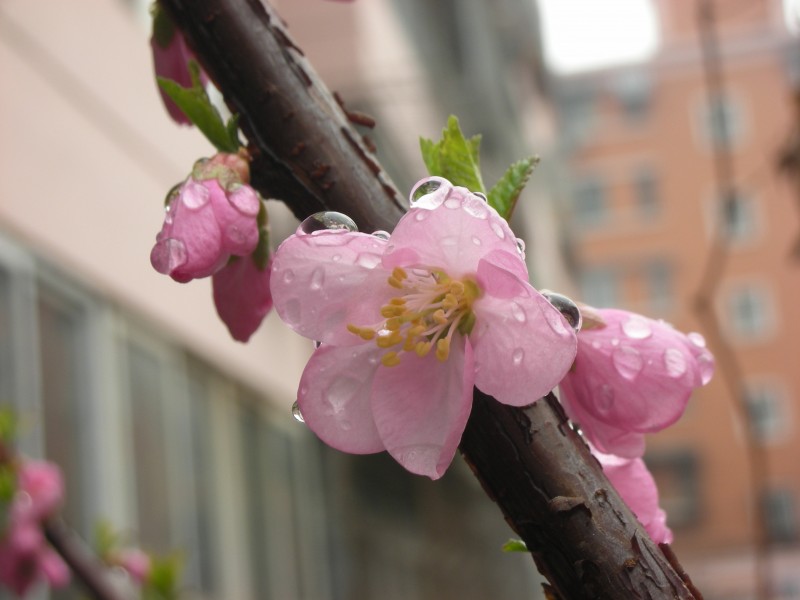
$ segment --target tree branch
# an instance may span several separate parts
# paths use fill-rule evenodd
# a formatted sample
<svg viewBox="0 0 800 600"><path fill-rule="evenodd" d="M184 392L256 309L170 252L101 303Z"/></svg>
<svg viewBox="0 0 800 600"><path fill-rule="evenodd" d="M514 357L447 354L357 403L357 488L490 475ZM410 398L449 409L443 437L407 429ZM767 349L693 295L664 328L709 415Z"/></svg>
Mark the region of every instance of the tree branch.
<svg viewBox="0 0 800 600"><path fill-rule="evenodd" d="M283 199L300 219L317 210L337 210L350 215L363 230L392 229L405 210L396 191L341 109L308 64L271 7L256 0L161 0L231 107L239 116L253 156L253 183L265 195ZM552 395L525 410L504 406L476 390L473 410L460 449L487 492L502 510L508 523L527 543L539 569L550 580L549 597L573 600L587 598L695 598L655 544L650 539L605 478L600 467L578 435L568 426L565 415Z"/></svg>

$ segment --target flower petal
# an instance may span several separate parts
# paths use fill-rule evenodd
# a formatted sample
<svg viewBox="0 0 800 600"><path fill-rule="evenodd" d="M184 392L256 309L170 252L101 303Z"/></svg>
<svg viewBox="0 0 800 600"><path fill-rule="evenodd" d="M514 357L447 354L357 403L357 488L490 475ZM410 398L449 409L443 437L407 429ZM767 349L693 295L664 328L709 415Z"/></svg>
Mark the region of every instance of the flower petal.
<svg viewBox="0 0 800 600"><path fill-rule="evenodd" d="M484 392L507 404L518 406L530 404L556 387L572 364L576 353L576 337L559 312L540 294L528 284L507 271L487 261L481 261L478 270L478 283L485 293L474 305L476 324L470 337L475 353L475 385Z"/></svg>
<svg viewBox="0 0 800 600"><path fill-rule="evenodd" d="M473 385L472 378L473 369L472 350L468 341L462 344L452 344L449 358L441 363L431 353L422 359L413 353L403 355L399 364L392 367L380 367L375 377L371 402L375 423L386 448L395 459L409 471L436 479L442 476L453 458L471 410Z"/></svg>
<svg viewBox="0 0 800 600"><path fill-rule="evenodd" d="M338 231L319 231L312 234L290 236L279 248L274 257L271 278L271 290L276 311L290 327L305 337L336 345L356 345L364 341L347 330L347 325L374 326L382 322L379 309L397 292L386 283L389 275L381 266L381 257L387 242L371 235Z"/></svg>
<svg viewBox="0 0 800 600"><path fill-rule="evenodd" d="M356 347L339 347L323 345L314 352L304 371L300 382L297 401L305 423L328 445L345 452L357 454L376 453L385 449L374 423L369 400L381 350L369 343Z"/></svg>
<svg viewBox="0 0 800 600"><path fill-rule="evenodd" d="M218 315L228 328L231 335L237 341L246 342L257 329L272 306L270 291L270 271L268 267L263 270L259 269L252 257L245 256L228 264L212 276L213 296Z"/></svg>
<svg viewBox="0 0 800 600"><path fill-rule="evenodd" d="M413 208L402 218L392 234L384 265L390 269L396 266L411 266L404 251L411 250L419 256L419 265L434 266L443 269L452 277L474 274L481 259L495 249L516 255L516 239L506 222L487 203L464 188L454 187L441 207L435 209Z"/></svg>

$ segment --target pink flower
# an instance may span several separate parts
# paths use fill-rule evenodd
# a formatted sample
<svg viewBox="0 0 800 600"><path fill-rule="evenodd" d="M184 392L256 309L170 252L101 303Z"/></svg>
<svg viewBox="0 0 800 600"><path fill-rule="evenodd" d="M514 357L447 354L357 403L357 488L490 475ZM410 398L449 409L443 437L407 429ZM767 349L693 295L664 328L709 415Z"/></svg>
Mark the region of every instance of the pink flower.
<svg viewBox="0 0 800 600"><path fill-rule="evenodd" d="M413 204L389 238L339 230L299 231L282 244L274 256L271 281L276 310L284 321L303 336L323 342L306 367L299 386L298 403L306 424L326 443L348 453L372 453L386 450L409 471L437 479L451 463L471 410L473 384L505 404L528 405L555 387L572 363L576 349L575 335L558 312L528 282L527 270L517 248L517 241L506 222L482 198L436 177L441 187Z"/></svg>
<svg viewBox="0 0 800 600"><path fill-rule="evenodd" d="M579 423L586 437L601 451L631 458L641 456L644 451L644 433L658 431L672 424L682 415L692 391L708 382L713 374L714 362L701 335L696 333L685 335L663 321L655 321L623 310L599 309L596 313L602 325L582 329L578 336L578 351L574 366L560 384L562 402L570 418Z"/></svg>
<svg viewBox="0 0 800 600"><path fill-rule="evenodd" d="M604 472L623 500L637 517L655 543L672 543L673 535L671 531L666 525L666 514L659 506L659 498L656 484L651 474L641 458L630 459L602 453L592 447L592 452L601 464Z"/></svg>
<svg viewBox="0 0 800 600"><path fill-rule="evenodd" d="M220 154L207 161L199 161L190 177L171 194L164 223L151 252L151 263L158 272L168 275L179 282L210 276L225 266L231 256L246 256L253 252L260 238L257 219L261 204L258 194L248 185L244 184L238 170L229 165L231 155Z"/></svg>
<svg viewBox="0 0 800 600"><path fill-rule="evenodd" d="M140 585L144 584L147 580L151 570L152 562L150 556L141 550L137 549L131 549L120 552L116 558L115 562L124 568L129 574L132 579Z"/></svg>
<svg viewBox="0 0 800 600"><path fill-rule="evenodd" d="M0 542L0 581L16 594L22 596L38 580L44 580L54 587L64 586L70 578L68 568L61 559L47 544L41 529L42 522L53 515L63 500L63 483L60 471L54 464L42 461L27 461L20 464L17 476L17 488L8 512L8 520Z"/></svg>
<svg viewBox="0 0 800 600"><path fill-rule="evenodd" d="M172 80L186 88L190 88L193 84L188 66L190 60L196 58L188 46L181 32L171 23L162 10L157 9L153 23L153 33L150 40L154 66L156 76ZM159 91L164 105L171 118L177 123L183 125L192 125L191 121L187 117L159 86ZM207 84L207 75L201 70L200 77L203 85Z"/></svg>
<svg viewBox="0 0 800 600"><path fill-rule="evenodd" d="M253 257L244 257L231 262L212 276L214 301L218 314L229 330L234 339L241 342L247 342L272 307L272 298L270 292L270 269L268 264L264 269L260 269Z"/></svg>

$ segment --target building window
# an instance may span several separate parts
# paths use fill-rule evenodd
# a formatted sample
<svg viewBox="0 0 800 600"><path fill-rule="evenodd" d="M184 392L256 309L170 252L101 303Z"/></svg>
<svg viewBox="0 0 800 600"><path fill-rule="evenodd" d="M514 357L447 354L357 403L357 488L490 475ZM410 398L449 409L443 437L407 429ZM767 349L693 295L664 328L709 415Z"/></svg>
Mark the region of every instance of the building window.
<svg viewBox="0 0 800 600"><path fill-rule="evenodd" d="M755 383L751 382L746 385L743 393L747 407L752 429L758 440L764 442L775 441L787 434L790 423L784 395L779 387L768 382L761 382Z"/></svg>
<svg viewBox="0 0 800 600"><path fill-rule="evenodd" d="M657 179L654 173L648 168L641 168L635 173L633 182L634 188L636 207L637 212L642 218L651 219L657 216L660 212L661 206Z"/></svg>
<svg viewBox="0 0 800 600"><path fill-rule="evenodd" d="M624 117L633 124L638 124L645 120L649 113L652 91L652 81L643 71L625 71L612 81L612 89L622 109Z"/></svg>
<svg viewBox="0 0 800 600"><path fill-rule="evenodd" d="M688 450L679 450L663 453L647 454L645 461L655 480L659 491L660 505L668 515L668 525L676 529L689 526L695 523L700 515L700 492L697 455Z"/></svg>
<svg viewBox="0 0 800 600"><path fill-rule="evenodd" d="M612 307L619 304L618 283L618 275L612 268L597 267L595 268L587 268L580 274L579 283L582 301L592 306L600 308Z"/></svg>
<svg viewBox="0 0 800 600"><path fill-rule="evenodd" d="M703 104L702 111L702 125L704 139L713 147L733 146L740 140L743 134L743 118L740 106L729 97L718 96Z"/></svg>
<svg viewBox="0 0 800 600"><path fill-rule="evenodd" d="M672 307L673 301L673 287L672 268L666 261L658 259L645 264L644 271L644 277L648 307L651 314L656 315L663 315L669 311Z"/></svg>
<svg viewBox="0 0 800 600"><path fill-rule="evenodd" d="M728 297L728 311L729 317L728 321L730 329L737 337L755 339L762 338L769 334L772 324L771 305L768 292L764 288L753 285L748 285L732 291Z"/></svg>
<svg viewBox="0 0 800 600"><path fill-rule="evenodd" d="M604 188L598 180L592 179L588 179L577 184L573 190L573 208L575 221L578 226L584 228L590 228L603 224L607 219L608 215Z"/></svg>
<svg viewBox="0 0 800 600"><path fill-rule="evenodd" d="M773 489L765 491L762 500L767 534L773 542L792 542L798 538L798 527L795 497L789 489Z"/></svg>
<svg viewBox="0 0 800 600"><path fill-rule="evenodd" d="M592 90L579 90L561 93L558 99L561 124L566 136L570 139L582 139L591 128L594 117L595 94Z"/></svg>

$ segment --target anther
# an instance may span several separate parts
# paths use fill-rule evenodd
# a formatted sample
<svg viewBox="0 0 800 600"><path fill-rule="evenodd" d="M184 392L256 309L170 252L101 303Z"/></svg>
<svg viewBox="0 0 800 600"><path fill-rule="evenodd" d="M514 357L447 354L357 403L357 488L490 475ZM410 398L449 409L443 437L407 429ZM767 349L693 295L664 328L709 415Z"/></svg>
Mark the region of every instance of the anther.
<svg viewBox="0 0 800 600"><path fill-rule="evenodd" d="M438 360L443 361L447 360L449 355L450 345L449 339L445 338L443 339L439 339L436 344L436 356Z"/></svg>
<svg viewBox="0 0 800 600"><path fill-rule="evenodd" d="M381 362L384 366L389 367L396 366L401 362L399 357L396 352L390 351L382 356Z"/></svg>

